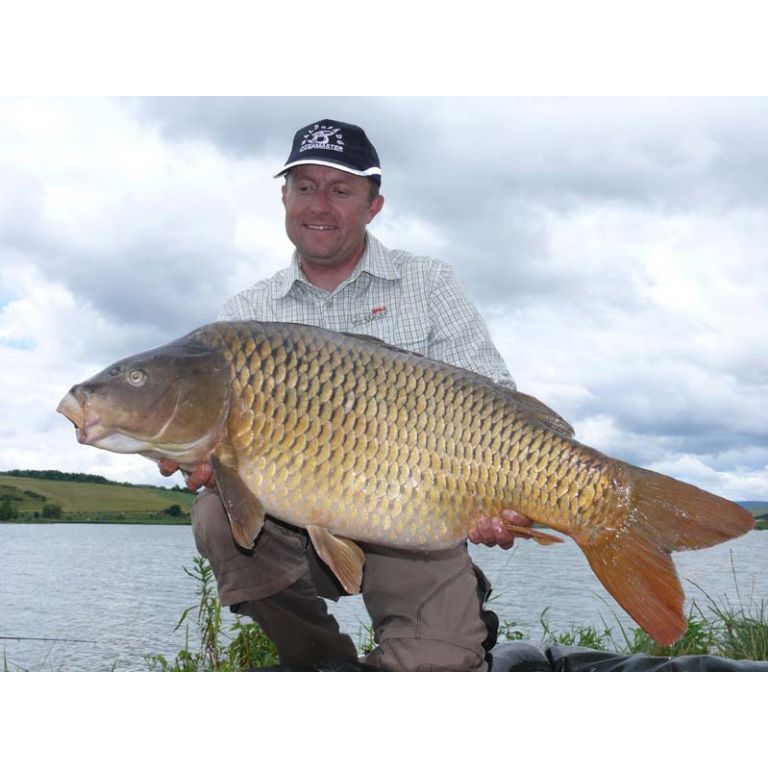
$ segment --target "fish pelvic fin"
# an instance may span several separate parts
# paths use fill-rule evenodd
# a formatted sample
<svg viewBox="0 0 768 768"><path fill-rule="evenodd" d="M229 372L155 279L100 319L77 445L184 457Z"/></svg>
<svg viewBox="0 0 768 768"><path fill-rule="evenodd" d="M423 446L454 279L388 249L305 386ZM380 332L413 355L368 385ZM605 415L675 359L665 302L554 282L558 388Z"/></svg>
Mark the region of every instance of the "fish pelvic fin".
<svg viewBox="0 0 768 768"><path fill-rule="evenodd" d="M549 545L563 542L562 538L556 536L537 529L515 525L506 521L502 520L505 529L517 537L535 540L538 544L545 545Z"/></svg>
<svg viewBox="0 0 768 768"><path fill-rule="evenodd" d="M323 527L317 526L308 526L307 529L312 543L318 555L329 567L346 591L350 594L360 593L361 588L365 556L360 547L350 540L336 536Z"/></svg>
<svg viewBox="0 0 768 768"><path fill-rule="evenodd" d="M684 595L670 552L703 548L718 544L746 533L754 527L754 518L739 505L690 485L660 474L625 464L628 494L625 513L613 527L596 533L587 531L574 534L595 573L606 588L634 620L659 644L669 647L682 636L687 626L684 614Z"/></svg>
<svg viewBox="0 0 768 768"><path fill-rule="evenodd" d="M265 511L260 501L247 487L240 477L235 469L224 464L221 459L213 455L211 461L216 478L216 486L223 505L228 516L234 540L240 546L246 549L252 549L256 538L264 524L265 518Z"/></svg>

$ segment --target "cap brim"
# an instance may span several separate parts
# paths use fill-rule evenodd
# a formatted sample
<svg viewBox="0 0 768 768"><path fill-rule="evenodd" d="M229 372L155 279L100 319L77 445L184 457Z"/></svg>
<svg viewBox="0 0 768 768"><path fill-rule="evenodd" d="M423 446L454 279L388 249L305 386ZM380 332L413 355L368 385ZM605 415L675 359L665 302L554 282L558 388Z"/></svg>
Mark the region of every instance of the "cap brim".
<svg viewBox="0 0 768 768"><path fill-rule="evenodd" d="M319 165L333 168L361 177L379 176L383 175L380 167L372 167L362 171L342 164L329 162L316 159L308 159L306 160L301 160L286 164L273 178L278 178L284 175L292 168L301 165Z"/></svg>

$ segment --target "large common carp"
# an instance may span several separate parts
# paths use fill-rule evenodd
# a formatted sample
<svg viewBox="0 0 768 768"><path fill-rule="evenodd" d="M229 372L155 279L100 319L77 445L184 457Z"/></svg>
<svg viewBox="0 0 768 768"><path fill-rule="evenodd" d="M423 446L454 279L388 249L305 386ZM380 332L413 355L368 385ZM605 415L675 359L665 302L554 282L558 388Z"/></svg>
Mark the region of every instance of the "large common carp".
<svg viewBox="0 0 768 768"><path fill-rule="evenodd" d="M463 542L474 520L511 507L544 526L567 534L578 543L601 582L633 619L661 644L671 644L685 631L684 596L669 552L712 546L749 531L755 521L742 507L690 485L608 457L574 440L572 428L559 416L533 397L498 386L482 376L388 346L374 339L335 333L305 325L253 322L213 322L168 345L122 360L69 391L57 408L75 424L79 442L120 453L138 453L152 459L169 458L189 469L210 458L236 543L250 549L267 515L306 528L317 551L350 593L360 589L364 556L353 540L418 550L449 548ZM546 543L558 539L536 528L519 531Z"/></svg>

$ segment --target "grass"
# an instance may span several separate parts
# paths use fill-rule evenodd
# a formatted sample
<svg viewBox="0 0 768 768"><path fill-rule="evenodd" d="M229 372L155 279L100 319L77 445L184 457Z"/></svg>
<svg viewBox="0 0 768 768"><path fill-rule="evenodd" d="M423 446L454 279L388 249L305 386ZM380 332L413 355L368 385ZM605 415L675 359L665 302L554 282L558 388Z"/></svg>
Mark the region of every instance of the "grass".
<svg viewBox="0 0 768 768"><path fill-rule="evenodd" d="M764 601L745 600L738 585L735 568L732 561L732 572L736 586L737 602L733 605L727 598L719 603L700 588L705 600L703 607L694 602L688 617L688 627L683 637L672 646L661 646L641 629L626 630L617 619L618 628L606 625L602 627L587 626L573 627L566 631L552 629L547 618L548 608L540 616L541 638L531 638L512 621L501 622L498 641L524 640L543 646L553 645L578 646L622 655L643 654L662 656L713 655L736 660L768 660L768 607ZM193 570L184 571L198 582L199 603L183 612L176 629L185 628L185 645L171 662L159 655L146 657L151 671L246 671L279 663L276 648L256 623L237 618L227 632L222 629L221 607L216 597L214 580L210 566L204 557L194 556ZM371 627L362 626L359 633L358 646L363 653L373 650L373 633ZM194 615L193 631L199 636L199 650L189 650L190 619Z"/></svg>
<svg viewBox="0 0 768 768"><path fill-rule="evenodd" d="M243 620L238 616L227 632L222 627L222 608L216 596L214 580L210 565L204 557L198 555L193 558L193 570L185 568L185 572L198 582L199 603L184 610L175 630L185 627L185 645L170 662L163 655L153 655L145 657L150 671L198 672L203 671L248 671L278 663L278 656L274 645L255 622ZM188 623L190 616L194 616L195 631L199 638L199 650L190 649Z"/></svg>
<svg viewBox="0 0 768 768"><path fill-rule="evenodd" d="M768 605L765 600L746 599L742 594L736 574L735 566L731 558L731 567L737 598L734 603L726 596L719 601L696 584L692 584L702 594L702 602L693 601L687 618L688 626L684 636L671 646L661 646L641 629L626 630L614 615L618 630L605 624L601 627L576 627L564 632L553 630L546 619L547 609L541 615L542 634L541 645L558 644L568 646L580 646L624 655L639 654L662 656L713 655L735 660L768 660Z"/></svg>
<svg viewBox="0 0 768 768"><path fill-rule="evenodd" d="M44 522L43 510L46 505L51 504L60 507L62 512L56 522L129 522L133 523L172 522L189 522L189 513L194 495L166 488L79 482L20 477L0 474L0 498L9 500L18 514L13 522ZM182 509L182 515L174 520L162 513L175 504Z"/></svg>
<svg viewBox="0 0 768 768"><path fill-rule="evenodd" d="M706 599L706 610L712 618L711 622L715 629L714 635L719 655L734 659L768 659L768 606L764 599L758 602L751 597L748 601L743 595L737 579L732 553L731 556L731 571L733 575L737 602L735 606L727 598L720 604L700 588Z"/></svg>

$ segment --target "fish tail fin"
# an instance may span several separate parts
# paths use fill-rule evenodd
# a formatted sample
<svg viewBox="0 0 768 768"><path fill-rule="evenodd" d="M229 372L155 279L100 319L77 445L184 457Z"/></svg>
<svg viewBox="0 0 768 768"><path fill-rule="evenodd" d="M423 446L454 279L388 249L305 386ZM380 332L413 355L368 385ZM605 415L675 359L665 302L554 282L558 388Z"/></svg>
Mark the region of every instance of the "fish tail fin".
<svg viewBox="0 0 768 768"><path fill-rule="evenodd" d="M632 490L629 506L629 515L640 521L651 530L652 534L663 548L670 552L706 548L740 536L754 528L755 522L753 516L741 506L697 487L658 473L625 464L624 469L628 472Z"/></svg>
<svg viewBox="0 0 768 768"><path fill-rule="evenodd" d="M684 615L684 596L670 552L708 547L742 535L754 527L754 519L747 511L738 505L690 485L659 474L624 464L623 468L629 475L627 486L630 490L624 517L612 528L591 536L587 532L577 533L574 537L584 552L595 574L617 601L652 638L662 645L671 645L684 634L687 624Z"/></svg>

